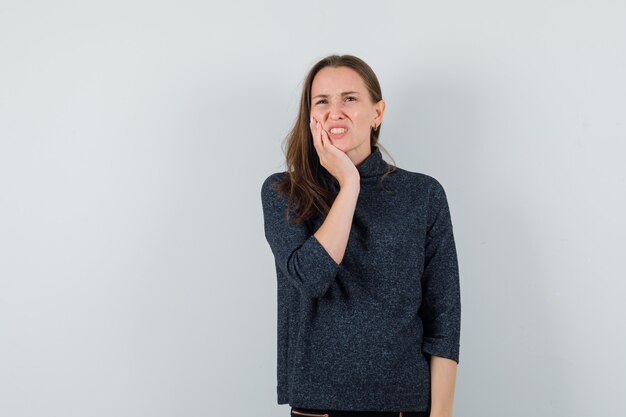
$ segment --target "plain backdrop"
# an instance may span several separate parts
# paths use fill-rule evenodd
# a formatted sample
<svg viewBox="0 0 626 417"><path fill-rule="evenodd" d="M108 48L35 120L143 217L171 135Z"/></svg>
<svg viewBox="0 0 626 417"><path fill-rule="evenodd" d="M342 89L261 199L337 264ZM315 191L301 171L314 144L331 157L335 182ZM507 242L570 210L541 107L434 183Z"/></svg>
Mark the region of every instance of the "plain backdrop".
<svg viewBox="0 0 626 417"><path fill-rule="evenodd" d="M626 145L626 4L622 1L316 1L215 2L197 1L0 1L0 415L4 417L288 416L290 407L276 404L276 281L273 258L263 232L260 186L269 174L283 170L283 140L295 119L303 78L314 62L329 54L353 54L365 60L378 75L387 107L381 135L385 159L403 168L437 177L447 191L458 250L462 293L462 336L454 408L455 416L620 417L626 415L626 365L624 243L626 232Z"/></svg>

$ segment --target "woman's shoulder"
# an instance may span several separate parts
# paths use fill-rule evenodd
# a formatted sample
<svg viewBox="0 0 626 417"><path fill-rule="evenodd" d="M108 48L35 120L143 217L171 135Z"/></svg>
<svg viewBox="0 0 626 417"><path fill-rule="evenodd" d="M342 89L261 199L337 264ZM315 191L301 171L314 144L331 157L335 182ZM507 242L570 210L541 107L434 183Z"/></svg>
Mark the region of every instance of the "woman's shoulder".
<svg viewBox="0 0 626 417"><path fill-rule="evenodd" d="M284 179L287 174L285 170L284 172L276 172L269 175L263 180L261 187L261 196L263 200L276 199L274 198L280 197L280 194L276 188L276 184Z"/></svg>
<svg viewBox="0 0 626 417"><path fill-rule="evenodd" d="M282 180L287 174L287 172L276 172L271 174L270 174L263 180L262 184L262 188L265 188L272 185L274 183Z"/></svg>
<svg viewBox="0 0 626 417"><path fill-rule="evenodd" d="M396 166L395 173L398 181L407 183L429 193L440 193L444 191L442 184L439 180L432 175L427 174L423 172L412 171L402 168Z"/></svg>
<svg viewBox="0 0 626 417"><path fill-rule="evenodd" d="M270 174L263 180L261 189L265 189L271 187L277 182L279 182L283 180L288 173L286 171L282 172L275 172L271 174Z"/></svg>

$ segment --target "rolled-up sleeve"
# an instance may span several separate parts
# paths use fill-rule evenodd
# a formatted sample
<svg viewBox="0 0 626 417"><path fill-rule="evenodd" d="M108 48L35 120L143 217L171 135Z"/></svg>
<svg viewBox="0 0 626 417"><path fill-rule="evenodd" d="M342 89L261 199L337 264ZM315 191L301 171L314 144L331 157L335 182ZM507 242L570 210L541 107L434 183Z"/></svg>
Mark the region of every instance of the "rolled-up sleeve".
<svg viewBox="0 0 626 417"><path fill-rule="evenodd" d="M340 267L312 233L304 222L296 224L287 221L285 215L287 208L287 198L280 195L274 187L274 183L279 179L281 174L272 174L263 183L261 191L261 198L263 207L265 236L274 256L277 269L287 276L288 280L305 296L312 298L318 298L324 295L336 277Z"/></svg>
<svg viewBox="0 0 626 417"><path fill-rule="evenodd" d="M440 183L435 181L430 203L429 225L425 241L425 264L421 281L422 285L422 303L420 311L424 326L424 336L422 350L428 354L451 359L459 363L461 306L458 263L450 212L445 192Z"/></svg>

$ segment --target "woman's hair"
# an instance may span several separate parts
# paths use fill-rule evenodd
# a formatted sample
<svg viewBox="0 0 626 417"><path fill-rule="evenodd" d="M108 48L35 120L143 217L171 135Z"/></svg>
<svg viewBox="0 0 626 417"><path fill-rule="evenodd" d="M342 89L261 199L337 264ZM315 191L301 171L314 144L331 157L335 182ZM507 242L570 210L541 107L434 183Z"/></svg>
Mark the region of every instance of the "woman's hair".
<svg viewBox="0 0 626 417"><path fill-rule="evenodd" d="M338 181L320 164L319 157L313 143L313 139L309 124L310 120L311 94L312 83L317 73L325 67L345 67L355 70L362 78L373 103L379 102L382 98L382 93L377 77L369 65L359 58L351 55L330 55L317 62L310 70L304 81L300 102L299 113L292 129L285 139L286 143L286 161L287 173L282 180L277 182L276 187L279 192L288 198L287 220L289 210L293 209L295 213L294 222L298 223L316 215L326 217L339 189ZM370 128L370 144L372 151L377 146L382 124L375 130ZM390 165L390 169L384 174L383 178L397 167Z"/></svg>

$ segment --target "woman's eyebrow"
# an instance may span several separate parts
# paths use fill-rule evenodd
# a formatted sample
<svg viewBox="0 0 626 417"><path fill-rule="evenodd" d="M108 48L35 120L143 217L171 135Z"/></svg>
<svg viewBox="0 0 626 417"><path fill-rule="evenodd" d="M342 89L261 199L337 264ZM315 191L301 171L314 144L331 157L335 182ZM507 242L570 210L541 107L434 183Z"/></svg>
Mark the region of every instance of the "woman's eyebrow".
<svg viewBox="0 0 626 417"><path fill-rule="evenodd" d="M342 97L343 95L354 94L360 94L359 92L355 91L349 91L341 93ZM329 96L330 95L324 94L319 94L312 98L315 99L321 97L321 98L325 98Z"/></svg>

